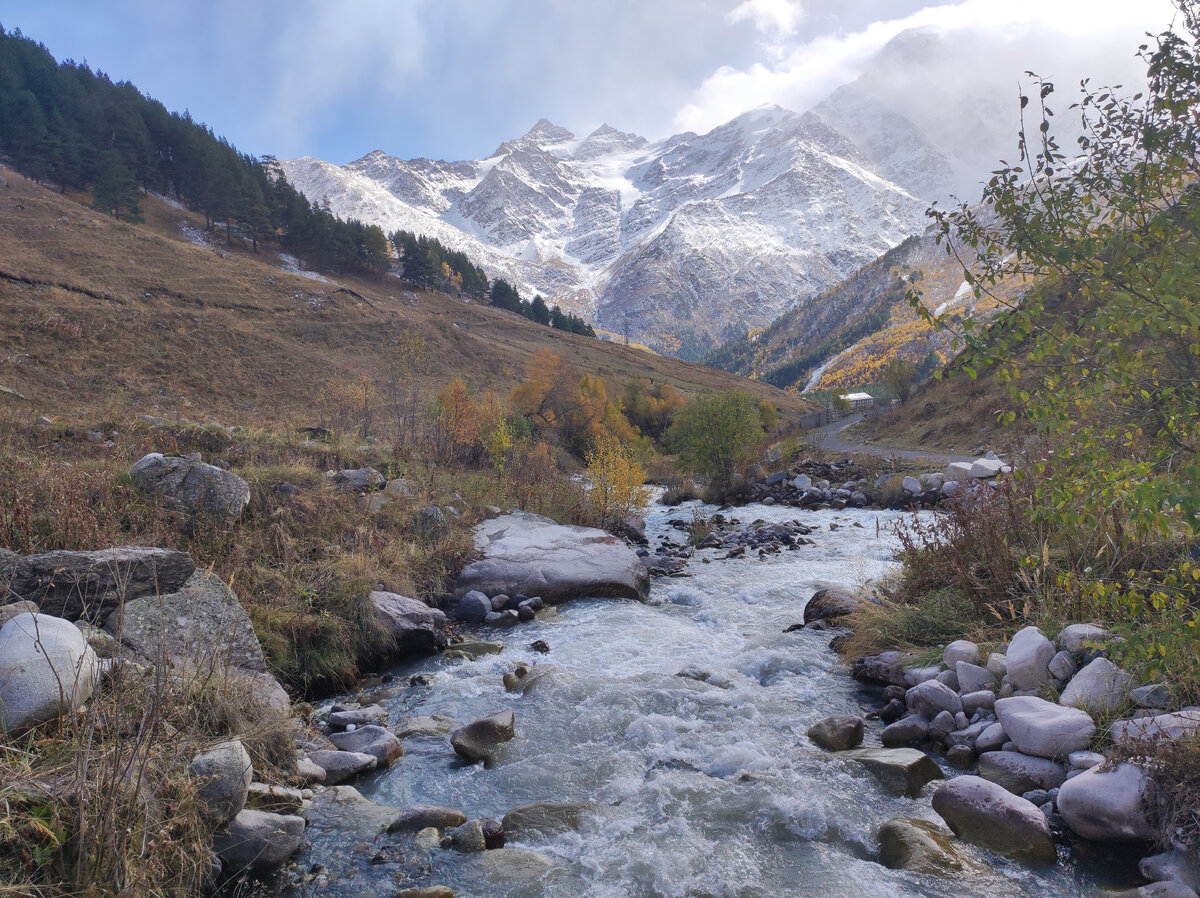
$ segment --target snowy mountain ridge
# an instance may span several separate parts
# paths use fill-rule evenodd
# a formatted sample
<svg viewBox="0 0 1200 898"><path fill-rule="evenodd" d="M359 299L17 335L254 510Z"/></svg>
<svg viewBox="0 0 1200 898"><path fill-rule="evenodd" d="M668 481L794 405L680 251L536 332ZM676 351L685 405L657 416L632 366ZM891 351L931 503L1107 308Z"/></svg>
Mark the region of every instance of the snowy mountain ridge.
<svg viewBox="0 0 1200 898"><path fill-rule="evenodd" d="M816 116L764 105L702 135L685 133L657 142L604 125L582 138L544 119L522 137L502 143L489 159L471 161L399 160L378 150L342 167L307 157L281 163L289 180L315 202L328 201L335 214L430 236L475 258L493 276L505 276L524 290L661 350L690 356L733 334L768 323L803 298L821 292L921 227L925 202L880 175L855 145Z"/></svg>

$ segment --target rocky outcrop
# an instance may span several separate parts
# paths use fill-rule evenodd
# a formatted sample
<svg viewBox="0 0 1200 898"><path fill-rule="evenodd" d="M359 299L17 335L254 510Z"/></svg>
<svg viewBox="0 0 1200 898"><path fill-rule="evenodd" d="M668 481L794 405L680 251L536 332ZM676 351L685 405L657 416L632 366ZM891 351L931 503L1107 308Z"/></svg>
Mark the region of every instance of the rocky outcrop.
<svg viewBox="0 0 1200 898"><path fill-rule="evenodd" d="M380 621L385 627L390 637L393 657L404 658L411 656L432 654L445 647L447 640L446 628L447 618L441 610L431 608L418 600L385 591L374 591L369 594L369 599Z"/></svg>
<svg viewBox="0 0 1200 898"><path fill-rule="evenodd" d="M980 777L964 775L954 778L938 788L933 798L933 808L957 836L968 841L1032 864L1049 864L1056 860L1056 852L1045 815L1033 804Z"/></svg>
<svg viewBox="0 0 1200 898"><path fill-rule="evenodd" d="M861 717L844 715L828 718L819 722L808 729L807 735L816 744L829 751L843 751L856 747L862 742L864 733L864 722Z"/></svg>
<svg viewBox="0 0 1200 898"><path fill-rule="evenodd" d="M520 594L541 597L548 603L559 603L575 597L616 597L645 600L649 589L649 577L645 565L622 541L600 530L558 524L547 518L523 512L512 512L479 524L475 530L475 546L483 555L481 560L471 563L460 573L454 590L460 599L473 590L488 596Z"/></svg>
<svg viewBox="0 0 1200 898"><path fill-rule="evenodd" d="M130 476L135 486L144 493L158 498L164 505L195 515L203 515L224 526L232 524L249 502L250 490L246 481L231 472L202 462L197 459L149 453L130 468Z"/></svg>
<svg viewBox="0 0 1200 898"><path fill-rule="evenodd" d="M0 732L18 733L78 708L91 697L100 680L99 660L77 627L63 619L40 614L24 613L11 618L0 629Z"/></svg>
<svg viewBox="0 0 1200 898"><path fill-rule="evenodd" d="M22 600L36 602L42 613L71 620L102 621L123 600L128 601L175 592L192 576L195 566L189 554L169 549L142 547L118 547L97 551L59 551L18 557L8 563L11 573L6 595L0 595L0 604Z"/></svg>

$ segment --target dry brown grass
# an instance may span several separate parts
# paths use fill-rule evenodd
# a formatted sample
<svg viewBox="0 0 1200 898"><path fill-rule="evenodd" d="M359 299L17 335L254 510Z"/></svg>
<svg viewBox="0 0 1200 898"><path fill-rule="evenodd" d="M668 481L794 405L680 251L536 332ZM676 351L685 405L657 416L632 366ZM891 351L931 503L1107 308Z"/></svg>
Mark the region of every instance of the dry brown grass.
<svg viewBox="0 0 1200 898"><path fill-rule="evenodd" d="M130 411L261 426L300 416L314 417L313 401L330 382L352 382L365 375L382 384L390 338L415 330L430 349L432 383L460 374L474 387L506 393L523 373L526 361L541 347L570 358L581 372L602 376L613 396L634 376L668 382L687 394L738 386L772 402L787 418L812 408L805 399L713 369L535 325L516 315L432 292L412 290L396 279L319 281L283 272L273 253L196 246L182 236L181 223L200 231L204 220L152 197L144 197L145 225L117 223L73 199L46 190L2 168L8 186L0 191L0 318L0 383L24 394L31 402L20 411L62 415L79 420L125 419Z"/></svg>

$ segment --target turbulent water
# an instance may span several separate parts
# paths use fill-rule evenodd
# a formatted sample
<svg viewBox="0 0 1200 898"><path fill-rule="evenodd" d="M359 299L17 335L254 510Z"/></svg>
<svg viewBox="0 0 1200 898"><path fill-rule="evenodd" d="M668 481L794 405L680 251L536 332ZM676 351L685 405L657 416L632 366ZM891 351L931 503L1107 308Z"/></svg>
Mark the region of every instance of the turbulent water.
<svg viewBox="0 0 1200 898"><path fill-rule="evenodd" d="M467 663L433 659L395 672L432 674L432 685L399 689L389 701L392 722L407 716L443 714L464 722L507 708L515 711L517 735L491 767L464 765L443 738L405 740L406 757L357 785L370 800L399 807L420 803L462 808L468 815L500 818L512 807L539 800L593 802L595 809L581 829L526 846L543 854L541 861L519 851L466 855L436 849L413 884L445 883L460 896L589 896L593 898L803 896L1071 896L1092 894L1094 884L1071 863L1040 873L979 854L984 873L942 879L888 870L875 862L874 830L895 815L936 819L927 801L892 797L858 765L816 748L803 733L813 722L836 713L863 713L875 705L838 666L825 632L783 630L802 619L803 604L820 585L857 585L893 572L897 513L862 510L798 512L794 509L754 506L734 512L742 522L800 520L814 527L814 545L773 556L701 562L724 552L702 550L687 568L692 577L656 581L649 603L583 599L560 608L561 619L480 635L505 640L504 653ZM390 895L406 882L395 864L361 865L328 894ZM521 660L557 668L525 695L505 692L500 676ZM691 517L686 507L648 512L650 542L671 531L667 519ZM351 846L317 843L310 859L344 867ZM676 675L688 667L708 674L706 682ZM551 645L549 656L527 648L537 638Z"/></svg>

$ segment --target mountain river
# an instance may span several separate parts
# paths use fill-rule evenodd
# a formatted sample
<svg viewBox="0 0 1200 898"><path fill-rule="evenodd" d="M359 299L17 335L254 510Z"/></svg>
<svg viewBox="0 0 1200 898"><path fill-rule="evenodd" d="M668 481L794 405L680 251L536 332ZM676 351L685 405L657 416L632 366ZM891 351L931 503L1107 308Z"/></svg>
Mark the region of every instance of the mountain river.
<svg viewBox="0 0 1200 898"><path fill-rule="evenodd" d="M895 512L851 509L810 512L756 505L725 513L741 522L798 520L814 528L814 545L763 557L715 560L722 550L700 550L687 566L688 577L655 580L649 602L580 599L559 607L560 619L478 634L505 642L504 653L469 661L447 661L440 656L393 670L402 686L384 701L393 724L405 717L442 714L463 723L507 708L516 712L516 735L490 767L468 765L456 758L445 738L406 738L404 758L354 784L371 801L402 808L415 804L443 805L499 820L512 807L540 800L594 802L581 829L502 852L411 851L403 865L378 858L358 864L351 840L318 835L304 863L322 862L331 874L292 894L389 896L405 885L445 884L461 898L583 898L707 898L915 896L1081 896L1094 894L1098 882L1082 863L1067 855L1055 868L1037 871L965 848L980 870L942 878L889 870L876 862L875 828L893 816L938 820L926 799L897 798L884 791L862 767L819 749L804 736L808 726L829 715L868 712L878 701L851 680L828 645L829 632L783 630L802 619L803 605L815 589L833 584L853 587L896 572ZM506 692L500 678L519 661L556 667L526 694ZM652 547L665 535L680 536L666 521L691 517L695 502L676 508L650 507L645 516ZM866 744L878 744L879 722L868 722ZM538 638L550 645L549 655L528 648ZM431 683L409 687L407 679L425 673ZM424 865L424 874L406 879L403 871ZM687 668L706 680L677 675Z"/></svg>

